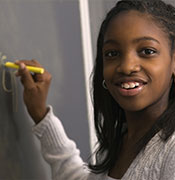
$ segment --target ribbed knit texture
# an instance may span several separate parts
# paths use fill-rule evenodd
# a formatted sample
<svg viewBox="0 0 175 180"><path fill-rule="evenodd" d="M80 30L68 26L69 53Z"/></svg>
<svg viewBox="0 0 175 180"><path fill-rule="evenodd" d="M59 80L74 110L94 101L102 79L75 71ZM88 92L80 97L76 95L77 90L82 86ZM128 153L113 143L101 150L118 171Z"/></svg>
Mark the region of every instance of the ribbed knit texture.
<svg viewBox="0 0 175 180"><path fill-rule="evenodd" d="M98 174L98 175L91 173L85 164L80 157L80 152L77 148L75 142L69 139L66 134L63 127L61 122L53 113L52 107L49 106L50 110L44 119L37 125L33 129L34 134L38 137L41 142L42 153L45 160L50 164L52 171L52 179L55 180L108 180L107 174ZM150 141L146 147L145 151L140 153L139 154L132 163L127 171L121 180L175 180L175 132L166 143L162 142L158 134L155 135Z"/></svg>
<svg viewBox="0 0 175 180"><path fill-rule="evenodd" d="M121 179L116 179L109 177L108 176L106 180L119 180Z"/></svg>

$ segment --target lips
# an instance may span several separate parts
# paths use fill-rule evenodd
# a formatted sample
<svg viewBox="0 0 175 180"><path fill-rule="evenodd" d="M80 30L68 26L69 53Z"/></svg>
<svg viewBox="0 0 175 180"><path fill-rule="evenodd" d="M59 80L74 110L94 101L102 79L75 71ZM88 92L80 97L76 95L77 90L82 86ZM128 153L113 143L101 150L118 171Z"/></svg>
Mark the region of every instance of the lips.
<svg viewBox="0 0 175 180"><path fill-rule="evenodd" d="M115 84L116 85L119 92L122 96L135 96L137 95L142 91L144 87L147 83L147 81L142 78L138 78L139 77L135 78L123 78L117 79L117 80Z"/></svg>
<svg viewBox="0 0 175 180"><path fill-rule="evenodd" d="M116 86L117 85L120 85L124 83L130 83L134 82L135 83L146 84L147 82L145 79L137 77L134 78L134 77L130 78L120 78L115 81Z"/></svg>

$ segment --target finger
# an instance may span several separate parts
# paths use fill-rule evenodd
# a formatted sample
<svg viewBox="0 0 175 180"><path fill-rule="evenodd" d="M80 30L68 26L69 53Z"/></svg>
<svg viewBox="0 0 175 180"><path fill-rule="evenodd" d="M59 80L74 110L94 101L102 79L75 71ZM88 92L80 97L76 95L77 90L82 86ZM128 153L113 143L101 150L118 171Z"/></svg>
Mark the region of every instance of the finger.
<svg viewBox="0 0 175 180"><path fill-rule="evenodd" d="M39 67L43 67L35 60L18 60L14 62L16 63L15 64L19 65L19 67L20 65L22 69L23 67L22 68L23 64L30 66ZM37 81L40 82L44 80L43 78L44 78L43 74L36 73L35 75L35 73L31 73L33 78L36 83ZM16 76L20 76L20 69L19 72L16 73ZM22 67L21 65L22 63Z"/></svg>
<svg viewBox="0 0 175 180"><path fill-rule="evenodd" d="M45 70L43 74L33 73L31 75L33 79L33 80L35 83L39 83L44 81L45 83L50 82L52 78L50 73ZM15 62L15 63L19 65L20 68L16 74L16 76L20 76L21 72L21 69L23 69L23 64L28 65L36 66L39 67L43 67L35 60L19 60ZM22 81L23 83L23 79L22 77Z"/></svg>
<svg viewBox="0 0 175 180"><path fill-rule="evenodd" d="M19 65L20 63L24 63L26 65L38 67L42 67L40 63L37 61L33 59L34 60L19 60L15 61L15 64Z"/></svg>
<svg viewBox="0 0 175 180"><path fill-rule="evenodd" d="M40 74L33 73L32 76L35 82L40 82L44 81L44 76Z"/></svg>
<svg viewBox="0 0 175 180"><path fill-rule="evenodd" d="M22 77L21 78L21 81L25 89L31 89L35 87L35 83L28 69L26 68L24 63L20 63L19 66L18 76Z"/></svg>

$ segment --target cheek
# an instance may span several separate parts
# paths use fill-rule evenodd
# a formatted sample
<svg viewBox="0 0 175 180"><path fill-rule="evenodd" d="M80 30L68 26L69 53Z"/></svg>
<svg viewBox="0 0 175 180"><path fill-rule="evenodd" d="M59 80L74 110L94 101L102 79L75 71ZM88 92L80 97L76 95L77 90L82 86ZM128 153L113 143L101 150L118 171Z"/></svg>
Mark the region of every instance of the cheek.
<svg viewBox="0 0 175 180"><path fill-rule="evenodd" d="M155 68L150 71L152 79L152 84L158 88L159 89L166 87L168 87L169 83L171 82L172 76L172 64L162 64L162 66L155 66Z"/></svg>
<svg viewBox="0 0 175 180"><path fill-rule="evenodd" d="M168 59L168 57L165 57L165 59L164 58L161 58L159 62L157 61L156 63L152 64L151 65L147 67L147 71L145 71L145 73L149 79L147 86L147 88L145 92L145 100L147 97L149 101L151 96L154 102L155 100L161 98L166 92L166 95L171 86L172 74L172 65L171 60ZM167 59L167 62L164 60Z"/></svg>
<svg viewBox="0 0 175 180"><path fill-rule="evenodd" d="M109 80L110 82L112 78L116 73L115 66L111 65L104 65L103 72L104 80L105 78L106 82L107 84Z"/></svg>

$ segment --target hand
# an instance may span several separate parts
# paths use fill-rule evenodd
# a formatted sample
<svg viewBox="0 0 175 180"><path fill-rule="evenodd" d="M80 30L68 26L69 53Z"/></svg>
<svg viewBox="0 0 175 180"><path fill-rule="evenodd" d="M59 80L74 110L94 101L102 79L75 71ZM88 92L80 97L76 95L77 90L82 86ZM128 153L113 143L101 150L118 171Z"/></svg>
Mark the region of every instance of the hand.
<svg viewBox="0 0 175 180"><path fill-rule="evenodd" d="M16 74L16 76L20 76L21 78L21 83L23 84L24 90L23 94L24 102L30 115L35 122L35 123L39 123L44 117L47 113L48 110L47 109L46 104L47 96L51 80L51 75L45 70L43 74L34 74L32 75L26 67L26 65L36 66L37 67L41 67L41 65L35 60L19 60L21 61L17 61L14 63L18 64L20 68Z"/></svg>

